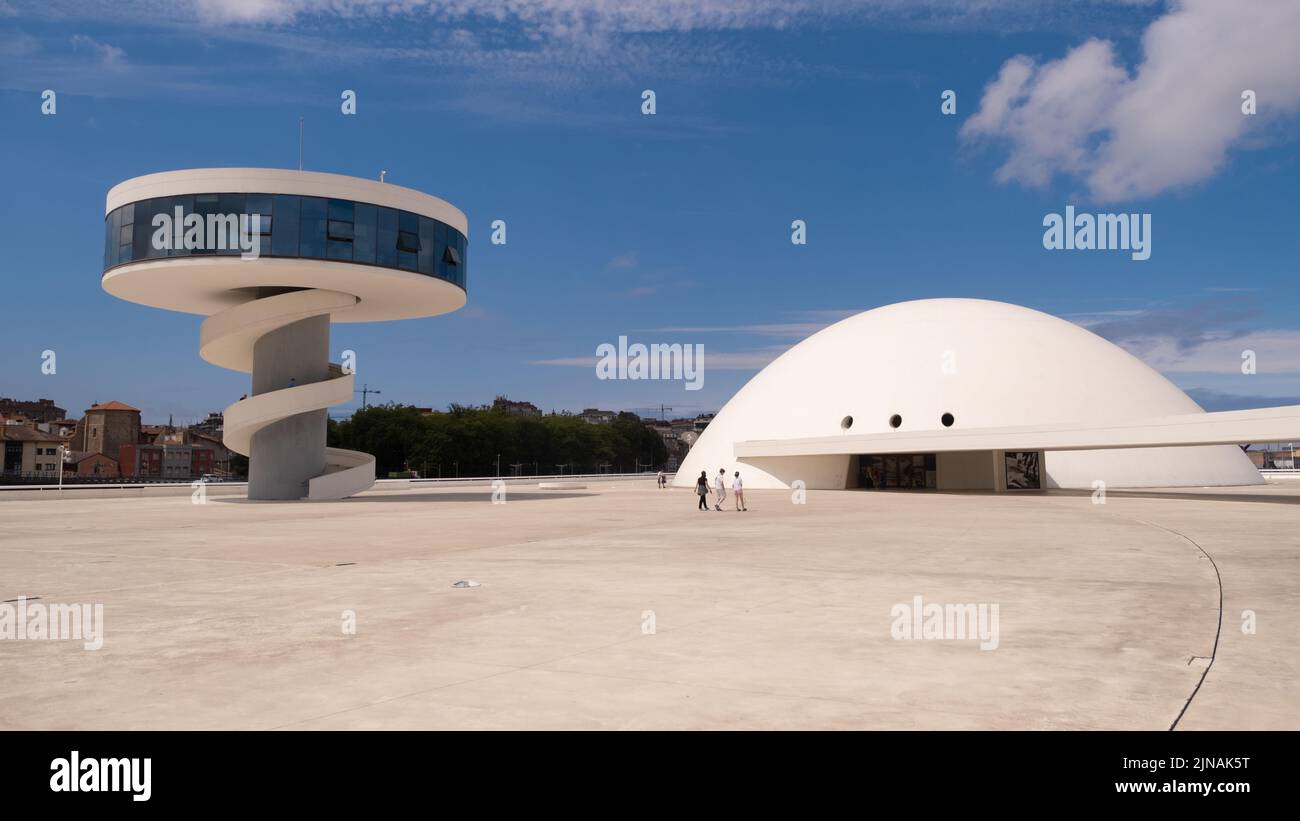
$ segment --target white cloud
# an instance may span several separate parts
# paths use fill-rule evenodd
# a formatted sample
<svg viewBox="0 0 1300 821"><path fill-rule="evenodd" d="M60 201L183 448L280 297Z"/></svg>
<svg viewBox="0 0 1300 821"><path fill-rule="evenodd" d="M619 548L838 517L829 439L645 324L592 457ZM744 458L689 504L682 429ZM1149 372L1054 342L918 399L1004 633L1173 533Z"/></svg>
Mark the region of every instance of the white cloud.
<svg viewBox="0 0 1300 821"><path fill-rule="evenodd" d="M293 20L298 14L308 10L314 5L326 6L300 0L194 0L195 11L200 19L206 22L221 23L285 23Z"/></svg>
<svg viewBox="0 0 1300 821"><path fill-rule="evenodd" d="M1269 121L1295 114L1300 108L1300 6L1296 0L1252 0L1243 4L1211 0L1173 0L1170 11L1152 22L1142 36L1142 59L1131 74L1111 42L1088 40L1058 59L1041 63L1023 54L1010 59L984 91L979 110L962 126L962 137L969 142L991 140L1009 143L1009 155L996 174L999 181L1015 181L1030 187L1044 187L1059 173L1082 180L1095 200L1108 201L1147 196L1206 180L1224 167L1230 147L1241 147L1249 134ZM1258 115L1245 117L1241 110L1241 93L1248 88L1258 95Z"/></svg>
<svg viewBox="0 0 1300 821"><path fill-rule="evenodd" d="M109 44L100 42L88 36L77 34L70 39L75 50L86 49L97 55L102 66L106 68L117 69L124 67L126 60L126 52L122 49Z"/></svg>

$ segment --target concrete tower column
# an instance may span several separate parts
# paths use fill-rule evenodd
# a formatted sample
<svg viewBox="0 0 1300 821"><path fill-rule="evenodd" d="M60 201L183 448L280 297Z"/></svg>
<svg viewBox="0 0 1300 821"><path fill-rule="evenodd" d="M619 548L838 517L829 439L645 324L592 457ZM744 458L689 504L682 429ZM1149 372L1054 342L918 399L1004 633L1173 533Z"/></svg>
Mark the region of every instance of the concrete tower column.
<svg viewBox="0 0 1300 821"><path fill-rule="evenodd" d="M252 435L249 471L249 499L300 499L308 495L308 481L324 472L326 465L325 451L328 410L322 409L298 413L267 425ZM329 314L296 321L266 333L254 343L252 381L254 396L326 380L329 376Z"/></svg>

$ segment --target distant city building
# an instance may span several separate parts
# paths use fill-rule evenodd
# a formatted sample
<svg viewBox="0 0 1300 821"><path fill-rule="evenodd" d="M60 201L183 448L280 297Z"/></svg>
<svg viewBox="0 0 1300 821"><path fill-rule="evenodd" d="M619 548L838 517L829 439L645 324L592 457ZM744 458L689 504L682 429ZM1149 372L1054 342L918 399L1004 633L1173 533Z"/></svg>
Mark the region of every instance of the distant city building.
<svg viewBox="0 0 1300 821"><path fill-rule="evenodd" d="M62 419L50 422L45 426L50 433L58 434L70 443L71 440L75 433L77 421L75 420Z"/></svg>
<svg viewBox="0 0 1300 821"><path fill-rule="evenodd" d="M661 420L641 420L641 423L659 435L659 439L663 439L663 446L668 448L669 461L674 463L686 454L683 447L677 438L677 431L672 429L672 423Z"/></svg>
<svg viewBox="0 0 1300 821"><path fill-rule="evenodd" d="M219 474L225 476L233 475L233 460L236 455L235 452L224 446L220 434L209 435L205 433L191 430L187 434L186 443L197 448L205 448L211 451L211 469L203 472Z"/></svg>
<svg viewBox="0 0 1300 821"><path fill-rule="evenodd" d="M26 425L5 425L0 430L0 438L3 442L3 472L5 476L32 478L51 477L57 479L61 470L59 446L64 444L64 440L56 434L47 433Z"/></svg>
<svg viewBox="0 0 1300 821"><path fill-rule="evenodd" d="M220 412L210 412L205 420L194 425L189 429L209 434L219 434L223 431L224 425L224 415Z"/></svg>
<svg viewBox="0 0 1300 821"><path fill-rule="evenodd" d="M0 398L0 416L9 417L21 417L38 422L51 422L66 419L66 410L55 405L51 399L42 398L37 400L20 400L9 398Z"/></svg>
<svg viewBox="0 0 1300 821"><path fill-rule="evenodd" d="M583 410L578 416L589 424L599 424L604 425L612 423L617 416L617 412L611 411L601 410L593 408L589 408Z"/></svg>
<svg viewBox="0 0 1300 821"><path fill-rule="evenodd" d="M542 411L531 402L510 400L504 396L497 396L494 401L492 407L495 410L499 410L512 415L525 416L542 416Z"/></svg>
<svg viewBox="0 0 1300 821"><path fill-rule="evenodd" d="M65 472L70 472L79 477L116 477L120 476L118 461L103 454L90 452L71 452L67 461Z"/></svg>
<svg viewBox="0 0 1300 821"><path fill-rule="evenodd" d="M121 446L139 444L141 435L140 410L118 401L112 401L105 403L97 403L87 410L77 425L72 444L72 451L100 453L113 458L118 458Z"/></svg>
<svg viewBox="0 0 1300 821"><path fill-rule="evenodd" d="M124 476L184 480L216 472L213 448L182 444L160 444L125 445L121 448L118 460L120 473Z"/></svg>

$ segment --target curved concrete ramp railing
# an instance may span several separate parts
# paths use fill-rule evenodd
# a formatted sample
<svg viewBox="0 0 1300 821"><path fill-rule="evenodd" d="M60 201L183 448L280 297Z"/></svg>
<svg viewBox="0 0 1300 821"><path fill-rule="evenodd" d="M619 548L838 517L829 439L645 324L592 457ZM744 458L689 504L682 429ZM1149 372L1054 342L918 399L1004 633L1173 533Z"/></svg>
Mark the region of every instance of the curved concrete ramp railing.
<svg viewBox="0 0 1300 821"><path fill-rule="evenodd" d="M293 322L349 309L357 303L356 297L332 291L310 289L279 294L250 301L213 315L202 323L200 353L207 362L250 374L253 370L255 343L264 335ZM261 393L243 399L225 409L223 442L229 449L244 455L251 455L253 435L269 425L295 415L324 409L353 399L354 377L331 363L329 369L330 379ZM375 459L370 454L325 447L325 472L308 479L308 500L341 499L372 487L375 477Z"/></svg>

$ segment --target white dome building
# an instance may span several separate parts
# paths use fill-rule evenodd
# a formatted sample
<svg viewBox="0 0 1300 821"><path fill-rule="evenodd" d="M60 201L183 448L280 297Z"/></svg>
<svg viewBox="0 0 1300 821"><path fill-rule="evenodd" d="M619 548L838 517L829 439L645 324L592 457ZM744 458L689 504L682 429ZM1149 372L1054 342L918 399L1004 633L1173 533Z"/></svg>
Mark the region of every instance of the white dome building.
<svg viewBox="0 0 1300 821"><path fill-rule="evenodd" d="M720 469L741 473L747 488L786 488L799 479L809 488L930 487L940 489L1093 488L1098 479L1111 488L1262 484L1260 473L1237 445L1199 443L1260 441L1259 410L1209 415L1170 381L1121 348L1068 321L1019 306L976 299L935 299L899 303L864 312L827 327L791 348L755 376L721 410L695 444L675 477L676 486L692 486L702 470L712 481ZM1270 416L1271 431L1281 424Z"/></svg>

